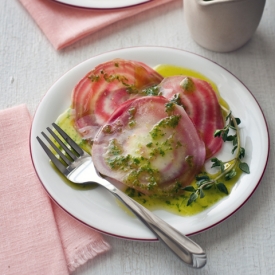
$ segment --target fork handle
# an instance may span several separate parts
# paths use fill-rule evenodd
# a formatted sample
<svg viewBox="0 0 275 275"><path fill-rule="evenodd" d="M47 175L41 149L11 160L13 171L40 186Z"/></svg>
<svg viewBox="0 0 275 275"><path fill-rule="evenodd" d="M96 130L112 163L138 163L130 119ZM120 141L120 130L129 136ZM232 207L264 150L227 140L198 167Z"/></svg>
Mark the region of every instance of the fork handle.
<svg viewBox="0 0 275 275"><path fill-rule="evenodd" d="M116 188L112 190L112 193L128 207L146 226L150 228L153 233L165 244L184 262L190 266L197 268L202 268L206 264L207 260L206 254L202 248L197 244L189 238L184 235L175 229L141 205L132 199L121 191Z"/></svg>

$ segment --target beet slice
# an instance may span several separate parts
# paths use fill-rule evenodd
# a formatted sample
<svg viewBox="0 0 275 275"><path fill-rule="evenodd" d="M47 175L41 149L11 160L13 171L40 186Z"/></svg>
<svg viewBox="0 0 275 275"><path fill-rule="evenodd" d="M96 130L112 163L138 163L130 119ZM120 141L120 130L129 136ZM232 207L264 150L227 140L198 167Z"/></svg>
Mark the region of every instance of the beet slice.
<svg viewBox="0 0 275 275"><path fill-rule="evenodd" d="M180 187L188 185L200 171L205 161L205 146L198 133L193 123L183 108L161 96L146 96L130 100L119 106L106 123L100 130L95 137L92 149L92 155L94 163L99 172L107 176L115 179L128 186L147 194L166 195L176 194Z"/></svg>
<svg viewBox="0 0 275 275"><path fill-rule="evenodd" d="M179 102L185 110L191 119L205 144L206 148L206 159L211 157L221 149L223 143L222 139L218 137L214 137L215 130L224 128L224 121L216 93L208 82L196 78L179 75L181 76L174 76L165 78L159 85L160 90L160 94L170 100L173 98L176 99L175 95L178 95Z"/></svg>
<svg viewBox="0 0 275 275"><path fill-rule="evenodd" d="M75 112L75 127L82 136L86 139L92 139L99 128L105 123L116 108L129 99L141 96L144 89L158 84L162 81L163 77L147 65L143 63L135 61L120 59L114 59L114 60L103 63L97 66L84 77L79 82L74 89L72 96L72 108Z"/></svg>

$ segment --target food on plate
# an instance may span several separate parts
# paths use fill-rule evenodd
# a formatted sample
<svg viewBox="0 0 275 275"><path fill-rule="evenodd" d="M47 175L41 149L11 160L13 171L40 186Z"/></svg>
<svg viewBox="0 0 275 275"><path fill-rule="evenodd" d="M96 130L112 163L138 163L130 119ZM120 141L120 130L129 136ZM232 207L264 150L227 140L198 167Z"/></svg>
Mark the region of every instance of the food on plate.
<svg viewBox="0 0 275 275"><path fill-rule="evenodd" d="M194 178L201 170L205 160L205 147L194 125L182 107L172 102L161 96L146 96L131 100L126 102L117 109L115 111L107 122L96 135L92 149L92 155L95 165L99 172L117 180L145 194L164 195L177 194L183 186L190 184Z"/></svg>
<svg viewBox="0 0 275 275"><path fill-rule="evenodd" d="M220 150L223 142L221 138L214 136L215 130L224 128L224 120L217 96L210 84L203 80L191 77L180 75L165 78L158 86L159 88L159 93L170 100L174 99L182 106L195 125L196 128L205 144L206 150L206 159L211 157Z"/></svg>
<svg viewBox="0 0 275 275"><path fill-rule="evenodd" d="M143 63L136 61L120 59L115 59L101 64L97 66L78 82L73 91L71 107L56 122L85 150L92 154L94 164L100 173L124 184L126 193L133 198L147 207L151 208L157 205L175 212L189 215L199 212L213 204L228 193L242 172L249 173L249 167L242 159L246 153L240 142L240 134L238 127L240 120L232 115L228 106L219 95L215 84L200 74L187 69L166 65L161 65L154 69ZM232 142L234 158L225 161L216 157L222 146L223 142ZM208 172L205 164L212 161L212 168L217 169L212 173ZM187 211L185 205L193 205Z"/></svg>
<svg viewBox="0 0 275 275"><path fill-rule="evenodd" d="M148 88L152 87L160 83L163 78L162 76L150 67L141 62L122 59L115 59L110 61L100 64L93 69L84 77L80 81L74 88L72 96L72 106L71 106L75 113L75 127L84 139L92 139L101 126L105 123L113 112L118 107L124 102L130 99L143 95L149 91Z"/></svg>

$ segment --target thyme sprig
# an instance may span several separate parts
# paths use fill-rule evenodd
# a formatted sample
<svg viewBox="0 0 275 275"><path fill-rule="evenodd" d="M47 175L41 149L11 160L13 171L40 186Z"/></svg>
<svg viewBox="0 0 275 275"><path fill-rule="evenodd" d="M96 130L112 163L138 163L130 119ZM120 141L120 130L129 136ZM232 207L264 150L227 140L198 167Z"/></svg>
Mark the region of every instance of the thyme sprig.
<svg viewBox="0 0 275 275"><path fill-rule="evenodd" d="M232 159L227 161L223 161L215 157L211 159L212 164L211 168L215 167L219 167L220 173L212 180L205 172L200 174L196 176L196 188L190 185L183 188L184 191L191 192L191 194L187 202L187 206L191 204L199 198L203 198L205 195L204 189L205 190L211 189L213 187L225 194L228 195L228 190L222 179L227 181L233 178L237 175L236 168L237 166L242 171L248 174L250 173L250 170L248 164L242 160L245 155L245 149L241 146L240 135L239 127L238 126L241 122L240 118L235 118L230 111L226 117L226 121L228 122L223 129L219 129L215 131L214 136L217 137L221 137L224 142L228 141L232 142L233 148L231 153L235 155ZM231 133L230 129L234 131L235 134L229 134Z"/></svg>

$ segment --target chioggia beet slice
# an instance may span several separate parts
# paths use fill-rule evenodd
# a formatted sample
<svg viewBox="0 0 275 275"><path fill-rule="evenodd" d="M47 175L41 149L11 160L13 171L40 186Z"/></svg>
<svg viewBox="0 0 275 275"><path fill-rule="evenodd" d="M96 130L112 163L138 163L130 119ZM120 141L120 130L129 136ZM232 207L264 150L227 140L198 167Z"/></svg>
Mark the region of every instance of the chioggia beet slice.
<svg viewBox="0 0 275 275"><path fill-rule="evenodd" d="M218 137L214 137L215 130L224 128L224 121L216 93L208 82L191 77L181 76L174 76L163 79L159 86L159 93L170 100L174 98L185 110L194 123L206 146L206 160L219 151L223 143L222 139Z"/></svg>
<svg viewBox="0 0 275 275"><path fill-rule="evenodd" d="M127 101L116 110L109 119L107 123L102 127L95 137L92 149L93 162L100 173L117 180L128 186L147 194L166 195L173 195L177 193L181 187L189 184L200 171L205 161L205 146L198 133L193 123L183 108L161 96L146 96Z"/></svg>
<svg viewBox="0 0 275 275"><path fill-rule="evenodd" d="M101 64L96 67L80 80L74 89L72 96L72 109L74 110L75 118L75 127L84 139L92 139L99 128L105 123L116 108L129 99L143 95L144 89L158 84L162 81L163 77L147 65L143 63L135 61L120 59L115 59Z"/></svg>

